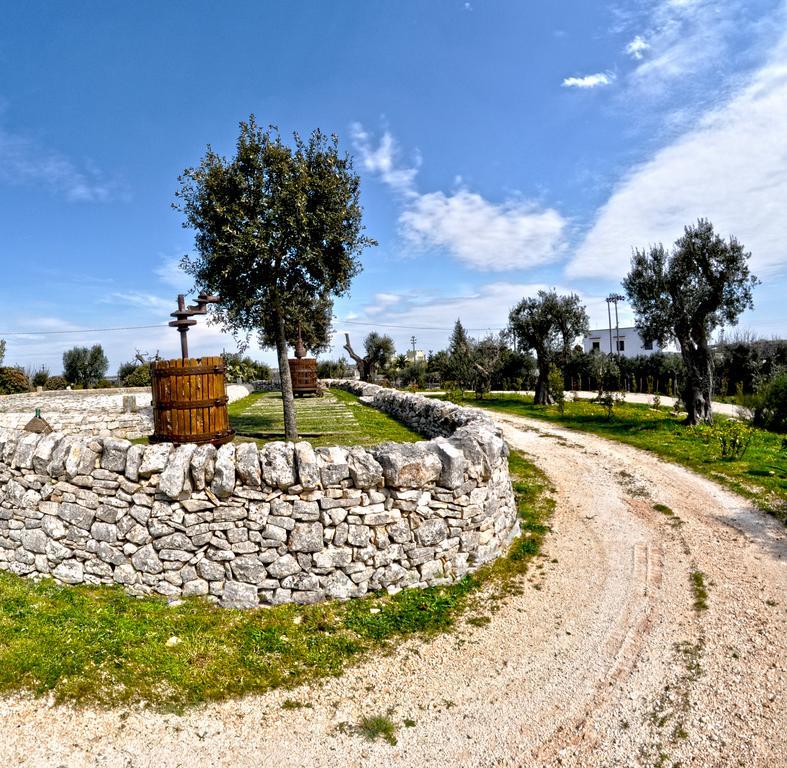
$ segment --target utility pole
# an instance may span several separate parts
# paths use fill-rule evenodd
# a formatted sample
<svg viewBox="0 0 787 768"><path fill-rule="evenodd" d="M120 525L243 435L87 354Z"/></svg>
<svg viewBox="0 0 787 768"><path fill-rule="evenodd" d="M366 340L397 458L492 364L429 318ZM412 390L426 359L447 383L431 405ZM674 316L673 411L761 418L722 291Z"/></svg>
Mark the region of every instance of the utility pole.
<svg viewBox="0 0 787 768"><path fill-rule="evenodd" d="M625 297L619 294L611 294L606 301L610 301L614 302L615 309L616 325L615 324L616 332L616 354L619 358L620 346L619 328L618 313L618 306L617 308L618 301L624 301Z"/></svg>
<svg viewBox="0 0 787 768"><path fill-rule="evenodd" d="M413 364L415 364L416 360L416 342L417 340L415 336L413 335L410 340L411 341L413 356Z"/></svg>
<svg viewBox="0 0 787 768"><path fill-rule="evenodd" d="M609 355L611 356L613 353L612 334L611 315L610 304L612 300L611 295L606 298L606 300L608 307L608 317L609 339Z"/></svg>

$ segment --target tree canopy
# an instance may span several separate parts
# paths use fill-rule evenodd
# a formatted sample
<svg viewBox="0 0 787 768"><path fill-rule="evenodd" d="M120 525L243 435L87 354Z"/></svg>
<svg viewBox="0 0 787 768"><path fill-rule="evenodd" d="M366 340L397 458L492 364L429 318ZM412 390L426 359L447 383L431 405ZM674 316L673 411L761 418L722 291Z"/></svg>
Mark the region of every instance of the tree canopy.
<svg viewBox="0 0 787 768"><path fill-rule="evenodd" d="M549 291L539 290L537 296L524 299L509 312L509 333L516 341L518 348L523 351L532 351L536 354L538 374L535 390L535 403L549 404L552 400L549 389L549 374L551 365L559 363L561 367L565 366L575 339L587 333L589 328L589 320L584 306L576 294L559 295L553 290Z"/></svg>
<svg viewBox="0 0 787 768"><path fill-rule="evenodd" d="M90 348L84 347L75 347L63 353L63 370L65 379L72 384L77 384L87 388L95 385L105 376L109 363L101 345L96 344Z"/></svg>
<svg viewBox="0 0 787 768"><path fill-rule="evenodd" d="M680 345L685 369L682 397L687 410L687 424L712 421L713 363L709 348L712 331L724 324L735 324L742 311L753 307L753 287L759 282L749 269L748 262L750 255L733 235L726 241L717 234L709 220L699 219L696 226L687 226L669 253L661 243L646 250L634 249L630 271L622 283L636 314L636 325L644 341L658 341L661 345L675 338Z"/></svg>
<svg viewBox="0 0 787 768"><path fill-rule="evenodd" d="M261 345L276 348L282 385L287 439L295 439L297 432L286 346L295 342L299 322L306 346L315 351L325 347L328 339L333 298L347 293L352 279L360 270L360 253L375 242L363 234L359 179L354 172L350 155L340 155L337 136L328 137L316 129L306 141L295 133L292 147L283 142L276 128L260 129L253 116L241 124L234 157L228 161L209 147L198 168L187 168L179 178L180 184L175 207L186 215L184 226L195 229L196 257L183 257L182 266L201 289L222 296L213 314L223 328L247 339L255 332Z"/></svg>

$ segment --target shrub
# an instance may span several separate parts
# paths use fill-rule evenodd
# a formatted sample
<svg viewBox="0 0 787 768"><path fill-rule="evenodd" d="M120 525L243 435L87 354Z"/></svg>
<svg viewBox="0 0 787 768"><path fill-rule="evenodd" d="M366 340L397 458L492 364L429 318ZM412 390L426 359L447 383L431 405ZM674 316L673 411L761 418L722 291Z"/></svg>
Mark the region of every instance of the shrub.
<svg viewBox="0 0 787 768"><path fill-rule="evenodd" d="M95 388L101 389L108 388L113 388L113 383L106 378L102 378L96 383Z"/></svg>
<svg viewBox="0 0 787 768"><path fill-rule="evenodd" d="M149 364L145 363L137 366L123 378L121 382L123 386L130 387L142 387L151 385L151 373Z"/></svg>
<svg viewBox="0 0 787 768"><path fill-rule="evenodd" d="M47 379L44 385L44 390L57 390L66 389L68 383L66 379L62 376L52 376Z"/></svg>
<svg viewBox="0 0 787 768"><path fill-rule="evenodd" d="M27 376L21 368L9 367L2 367L0 370L0 394L11 394L29 391L30 387L29 381Z"/></svg>
<svg viewBox="0 0 787 768"><path fill-rule="evenodd" d="M787 433L787 369L779 372L763 385L758 392L754 409L754 423L768 430L780 433Z"/></svg>
<svg viewBox="0 0 787 768"><path fill-rule="evenodd" d="M562 372L557 366L551 365L548 377L548 385L549 391L558 409L561 416L564 414L565 404L564 377Z"/></svg>
<svg viewBox="0 0 787 768"><path fill-rule="evenodd" d="M49 373L48 369L42 367L39 371L36 372L32 378L32 386L36 387L39 386L44 386L49 377Z"/></svg>

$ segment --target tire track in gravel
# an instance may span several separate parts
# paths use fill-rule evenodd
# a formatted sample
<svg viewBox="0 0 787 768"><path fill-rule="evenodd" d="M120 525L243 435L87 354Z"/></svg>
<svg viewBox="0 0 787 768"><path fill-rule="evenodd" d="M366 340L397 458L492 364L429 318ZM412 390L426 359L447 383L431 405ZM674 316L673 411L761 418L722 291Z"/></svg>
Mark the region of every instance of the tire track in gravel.
<svg viewBox="0 0 787 768"><path fill-rule="evenodd" d="M405 642L390 655L372 658L338 678L295 689L205 706L180 716L141 711L74 710L19 696L0 701L0 764L20 766L121 766L125 768L193 766L457 766L466 767L617 766L786 766L787 669L787 546L784 527L710 482L628 446L522 419L495 415L511 445L529 454L555 485L556 508L543 557L530 571L521 594L509 597L485 628L465 627L430 641ZM399 729L397 746L366 742L341 725L384 712L400 723L411 717L416 727ZM707 611L696 612L690 581L692 571L705 573L709 594ZM287 711L280 707L287 697L310 702L312 707ZM656 502L670 506L675 514L669 517L653 509Z"/></svg>

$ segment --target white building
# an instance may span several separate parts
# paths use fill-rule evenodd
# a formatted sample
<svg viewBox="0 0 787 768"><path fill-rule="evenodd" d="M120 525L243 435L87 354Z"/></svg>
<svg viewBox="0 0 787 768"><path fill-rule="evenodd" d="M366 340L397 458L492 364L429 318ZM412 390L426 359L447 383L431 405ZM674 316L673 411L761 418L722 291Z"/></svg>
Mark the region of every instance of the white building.
<svg viewBox="0 0 787 768"><path fill-rule="evenodd" d="M409 363L414 363L426 362L427 358L426 352L423 350L415 350L415 351L411 349L406 352L406 357Z"/></svg>
<svg viewBox="0 0 787 768"><path fill-rule="evenodd" d="M595 350L607 355L611 351L619 353L625 357L635 357L641 355L649 356L657 352L673 352L678 351L674 345L669 345L662 347L656 342L647 343L643 341L635 327L622 327L617 330L613 328L610 335L609 328L591 330L583 339L583 346L584 352L589 353Z"/></svg>

